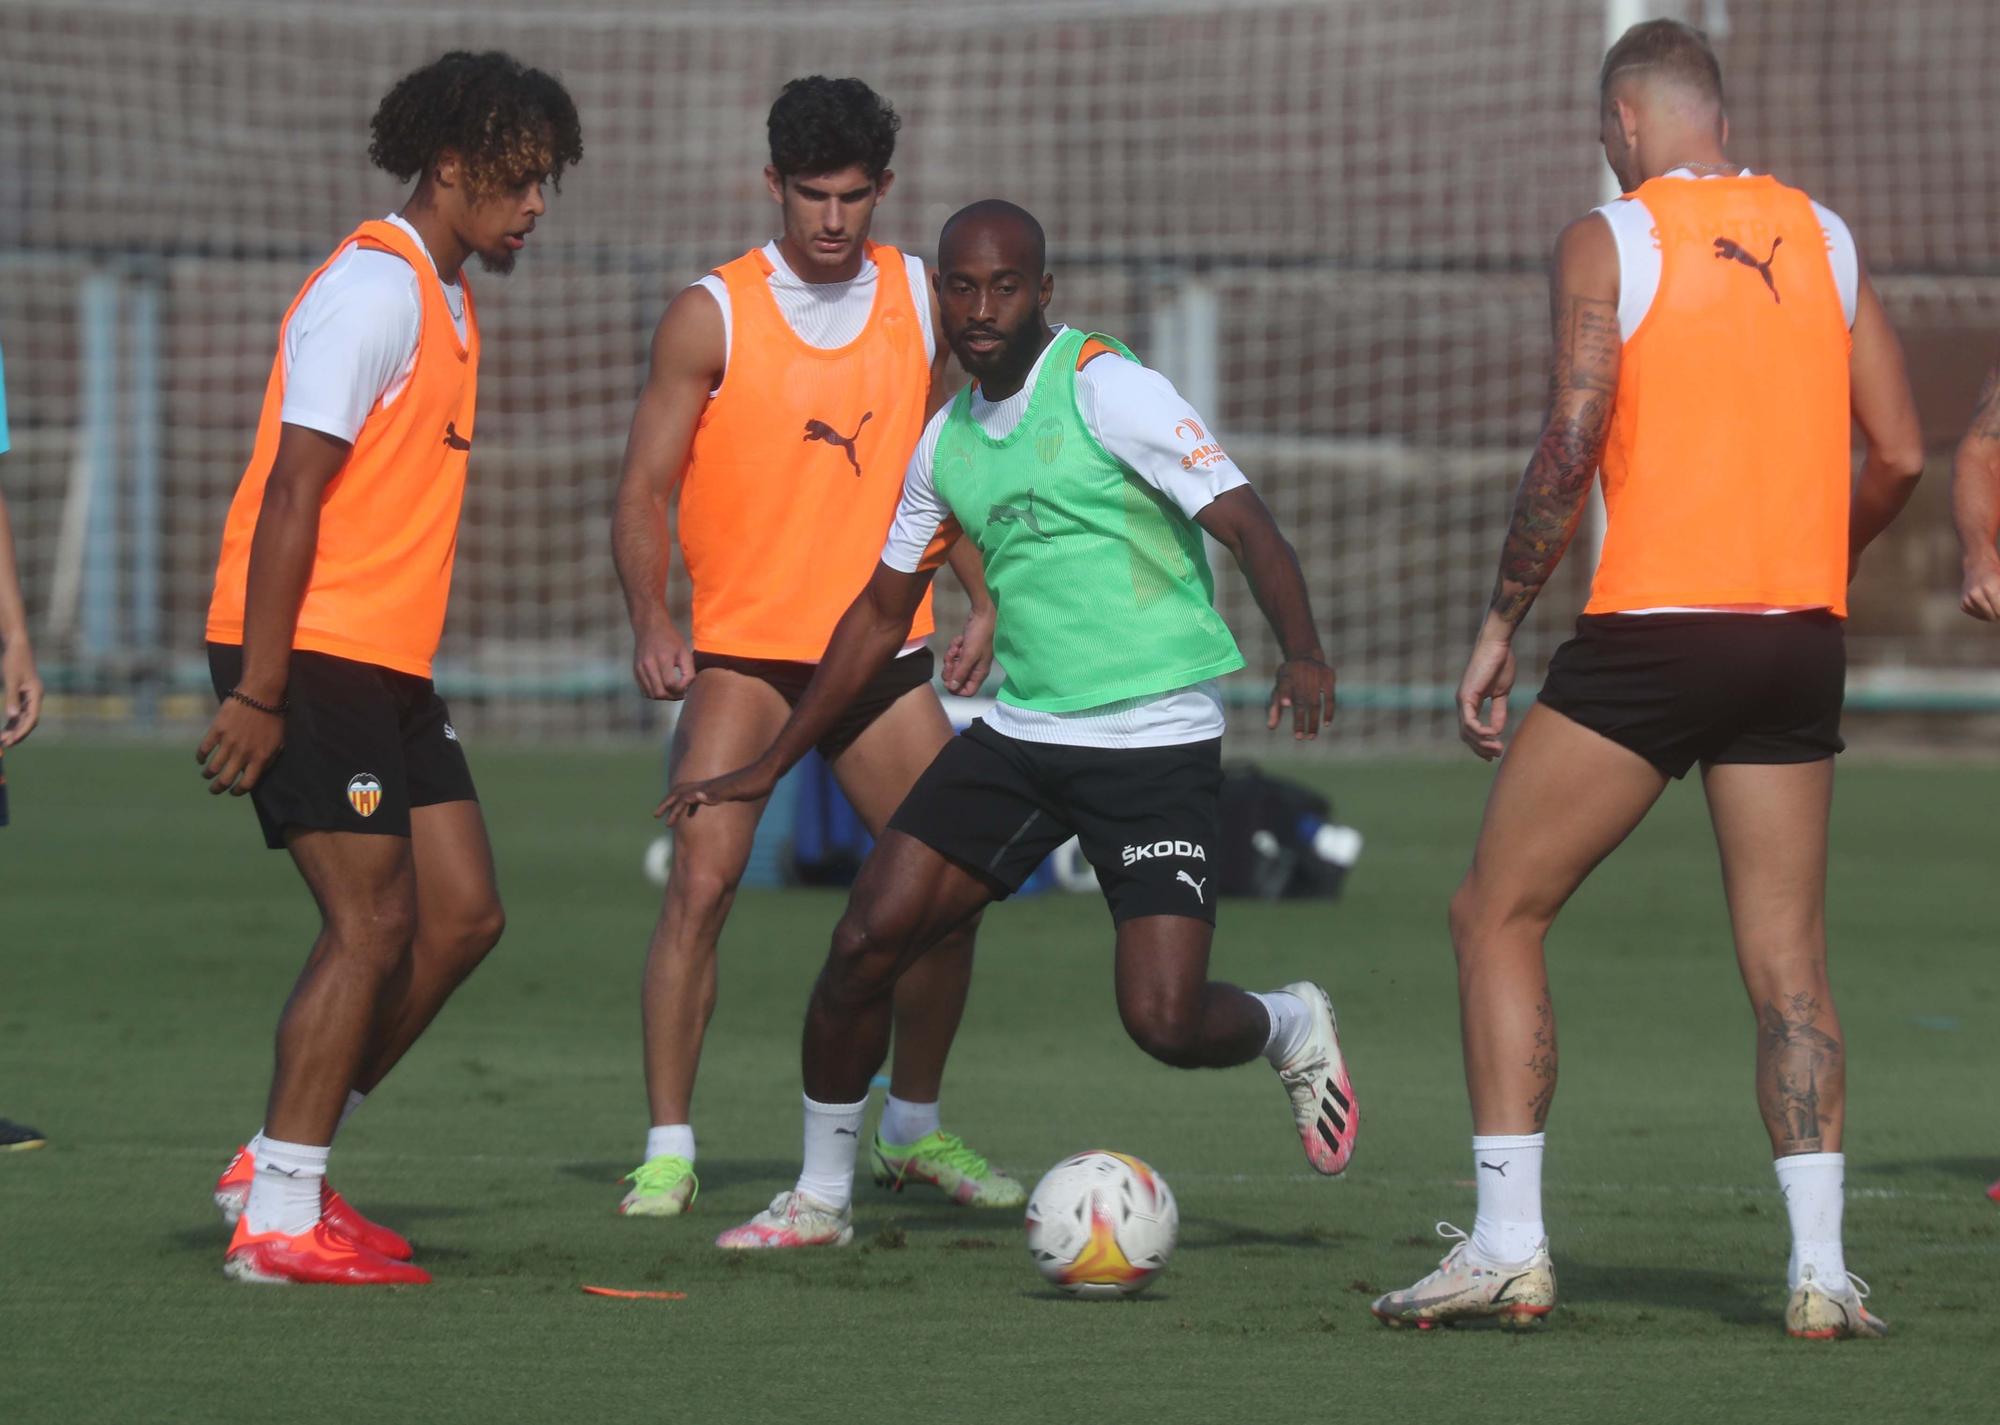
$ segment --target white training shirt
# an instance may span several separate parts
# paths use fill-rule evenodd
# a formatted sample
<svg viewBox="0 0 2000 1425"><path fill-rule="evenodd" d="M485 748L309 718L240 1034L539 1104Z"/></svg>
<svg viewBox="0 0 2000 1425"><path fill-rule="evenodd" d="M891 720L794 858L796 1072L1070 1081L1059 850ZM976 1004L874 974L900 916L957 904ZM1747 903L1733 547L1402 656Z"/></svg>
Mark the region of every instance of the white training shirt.
<svg viewBox="0 0 2000 1425"><path fill-rule="evenodd" d="M1611 228L1619 263L1619 319L1622 341L1630 341L1652 308L1661 279L1662 257L1653 215L1641 199L1626 196L1594 210ZM1858 252L1849 228L1839 216L1817 202L1809 199L1826 241L1828 256L1847 325L1851 330L1857 313L1860 270ZM1671 606L1623 611L1623 616L1719 612L1780 615L1803 611L1803 607L1754 606ZM1670 171L1663 177L1691 181L1730 176L1722 174L1699 175L1684 166ZM1748 168L1740 170L1735 177L1752 176Z"/></svg>
<svg viewBox="0 0 2000 1425"><path fill-rule="evenodd" d="M1077 405L1085 426L1109 454L1167 497L1191 520L1222 493L1249 482L1208 433L1207 424L1161 373L1113 355L1094 358L1076 374ZM1037 711L997 702L984 721L995 731L1021 740L1103 748L1169 746L1220 738L1225 722L1217 682L1210 680L1165 693L1069 712ZM951 409L948 405L929 421L910 462L900 503L881 557L886 566L907 573L915 572L938 529L952 514L934 485L933 468L938 439ZM990 403L973 387L971 417L990 438L1005 439L1025 415L1052 345L1041 354L1019 393Z"/></svg>
<svg viewBox="0 0 2000 1425"><path fill-rule="evenodd" d="M338 255L314 283L286 326L283 339L285 386L280 421L311 428L351 444L372 410L394 404L413 375L421 329L422 299L419 274L398 255L354 244ZM442 285L461 343L466 336L464 291L458 282ZM416 229L396 213L385 219L406 231L428 257L428 251Z"/></svg>
<svg viewBox="0 0 2000 1425"><path fill-rule="evenodd" d="M793 273L775 240L761 250L774 269L767 282L788 327L808 345L825 351L846 346L860 337L873 310L879 276L877 263L866 254L856 277L845 282L811 283ZM905 252L903 256L909 288L921 323L927 361L935 361L936 346L931 313L931 296L922 260ZM733 342L733 309L728 289L722 277L710 272L693 285L709 293L721 311L725 335L725 366L711 397L719 393Z"/></svg>

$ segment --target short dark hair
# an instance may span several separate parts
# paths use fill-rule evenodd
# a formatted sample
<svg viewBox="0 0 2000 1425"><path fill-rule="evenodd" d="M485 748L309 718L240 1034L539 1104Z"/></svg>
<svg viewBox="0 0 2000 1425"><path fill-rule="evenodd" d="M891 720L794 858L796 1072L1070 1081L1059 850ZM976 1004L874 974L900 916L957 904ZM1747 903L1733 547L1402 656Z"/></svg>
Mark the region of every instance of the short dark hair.
<svg viewBox="0 0 2000 1425"><path fill-rule="evenodd" d="M1026 260L1031 266L1033 276L1046 272L1046 237L1042 224L1027 210L1007 200L990 198L977 201L955 212L943 225L938 240L938 257L941 271L955 234L962 227L1009 227L1026 244Z"/></svg>
<svg viewBox="0 0 2000 1425"><path fill-rule="evenodd" d="M582 142L576 106L559 80L500 51L452 51L404 77L384 96L371 121L370 157L375 164L404 182L424 172L446 150L456 151L466 163L469 189L480 196L542 176L556 187L566 167L581 160Z"/></svg>
<svg viewBox="0 0 2000 1425"><path fill-rule="evenodd" d="M878 179L891 162L901 121L892 106L860 79L814 75L790 80L770 109L767 123L771 164L781 177L828 173L859 164L872 179Z"/></svg>
<svg viewBox="0 0 2000 1425"><path fill-rule="evenodd" d="M1706 35L1692 26L1674 19L1656 19L1633 25L1607 52L1600 75L1600 97L1608 100L1613 83L1620 74L1639 69L1650 69L1683 83L1720 105L1724 97L1720 63Z"/></svg>

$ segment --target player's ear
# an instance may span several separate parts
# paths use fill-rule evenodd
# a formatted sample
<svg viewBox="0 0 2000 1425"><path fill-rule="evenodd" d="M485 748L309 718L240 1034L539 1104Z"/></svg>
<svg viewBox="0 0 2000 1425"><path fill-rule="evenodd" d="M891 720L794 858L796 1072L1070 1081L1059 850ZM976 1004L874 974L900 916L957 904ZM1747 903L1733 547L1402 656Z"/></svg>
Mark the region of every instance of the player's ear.
<svg viewBox="0 0 2000 1425"><path fill-rule="evenodd" d="M1045 310L1049 304L1054 290L1054 278L1052 273L1045 272L1042 277L1038 302L1038 307Z"/></svg>
<svg viewBox="0 0 2000 1425"><path fill-rule="evenodd" d="M876 199L878 203L887 196L893 183L895 175L893 170L884 169L876 181Z"/></svg>
<svg viewBox="0 0 2000 1425"><path fill-rule="evenodd" d="M455 150L445 149L439 153L432 163L430 175L433 182L441 189L454 189L461 185L464 167L462 158Z"/></svg>
<svg viewBox="0 0 2000 1425"><path fill-rule="evenodd" d="M767 190L772 200L782 205L784 201L784 179L774 165L768 165L762 170Z"/></svg>

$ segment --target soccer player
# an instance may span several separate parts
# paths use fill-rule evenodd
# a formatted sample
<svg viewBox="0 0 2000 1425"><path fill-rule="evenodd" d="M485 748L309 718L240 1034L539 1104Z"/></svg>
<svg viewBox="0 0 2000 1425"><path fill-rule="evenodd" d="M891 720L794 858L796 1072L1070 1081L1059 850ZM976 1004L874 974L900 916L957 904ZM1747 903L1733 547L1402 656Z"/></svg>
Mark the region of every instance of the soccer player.
<svg viewBox="0 0 2000 1425"><path fill-rule="evenodd" d="M1236 558L1284 649L1268 711L1271 727L1289 710L1295 737L1309 739L1332 713L1335 675L1324 659L1297 559L1264 505L1185 399L1117 342L1046 322L1052 287L1040 223L1014 204L989 199L958 212L942 230L936 278L943 330L960 363L977 381L930 421L911 461L894 524L871 578L843 615L816 675L776 739L747 766L704 783L684 778L662 805L670 819L761 797L827 730L905 641L943 552L967 535L978 546L998 613L995 654L1007 673L993 713L950 741L925 770L862 869L809 1003L804 1042L804 1168L795 1188L717 1242L725 1248L795 1247L849 1242L854 1143L870 1079L886 1052L896 977L995 900L1011 894L1051 850L1074 834L1097 871L1114 920L1116 998L1123 1025L1145 1052L1174 1067L1227 1067L1263 1056L1280 1071L1309 1161L1320 1173L1340 1174L1351 1155L1359 1117L1326 992L1304 980L1263 996L1209 979L1223 714L1215 681L1244 662L1214 607L1203 529Z"/></svg>
<svg viewBox="0 0 2000 1425"><path fill-rule="evenodd" d="M721 266L671 302L654 337L651 372L634 417L618 497L613 540L636 642L635 677L647 697L686 700L674 734L675 775L704 778L739 765L771 742L810 680L839 616L871 571L944 365L922 262L868 238L874 212L890 191L898 116L862 81L814 76L789 82L769 112L766 185L781 214L781 236ZM645 1064L652 1128L619 1210L627 1215L676 1216L692 1207L698 1187L691 1105L703 1040L717 997L717 946L765 804L762 797L678 828L668 882L648 953L643 994ZM960 1204L1018 1207L1024 1190L940 1123L941 1077L968 991L974 927L969 920L895 989L895 1065L871 1155L878 1182L934 1185ZM899 652L857 688L815 742L871 834L876 834L952 730L932 685L931 608L925 599ZM989 664L992 615L974 557L953 564L974 597L974 617L946 655L946 686L975 692ZM679 489L679 540L693 589L692 641L666 615L667 506Z"/></svg>
<svg viewBox="0 0 2000 1425"><path fill-rule="evenodd" d="M236 1223L223 1270L249 1282L418 1283L428 1281L403 1237L362 1217L324 1181L336 1126L384 1077L500 937L503 921L489 845L466 759L429 674L444 619L474 419L481 336L462 266L475 255L490 272L508 272L546 209L544 193L582 153L577 111L559 81L502 53L452 52L399 80L373 115L371 159L416 188L400 213L362 224L304 284L283 321L251 459L229 512L206 629L219 711L197 753L212 793L250 794L268 847L287 849L321 910L322 928L282 1015L264 1126L217 1183L216 1201Z"/></svg>
<svg viewBox="0 0 2000 1425"><path fill-rule="evenodd" d="M0 493L0 755L26 738L38 722L44 688L35 667L4 494ZM25 1151L43 1147L47 1139L38 1130L0 1117L0 1151ZM0 362L0 455L10 448L4 380L4 364ZM0 828L8 824L4 763L0 761Z"/></svg>
<svg viewBox="0 0 2000 1425"><path fill-rule="evenodd" d="M1953 488L1954 521L1961 544L1963 577L1960 606L1967 615L1989 622L2000 621L2000 552L1996 552L1996 542L2000 542L2000 363L1988 372L1970 425L1956 452ZM2000 1203L2000 1179L1987 1188L1989 1199Z"/></svg>
<svg viewBox="0 0 2000 1425"><path fill-rule="evenodd" d="M1512 637L1565 551L1601 463L1609 522L1588 607L1499 765L1469 872L1451 902L1478 1201L1475 1227L1427 1278L1372 1304L1383 1322L1423 1326L1481 1315L1523 1325L1549 1312L1557 1297L1539 1196L1545 1126L1557 1079L1556 1031L1542 948L1547 927L1583 879L1642 819L1668 783L1699 763L1718 845L1740 967L1756 1020L1756 1089L1793 1230L1786 1328L1799 1337L1882 1335L1841 1252L1845 1050L1827 979L1824 903L1828 824L1845 670L1842 624L1853 563L1905 502L1922 467L1921 441L1898 343L1841 221L1801 192L1730 162L1719 63L1700 32L1665 19L1636 25L1611 48L1601 70L1602 144L1627 196L1569 224L1558 241L1552 278L1553 380L1545 429L1519 488L1491 604L1458 689L1460 734L1482 758L1500 757L1515 666ZM1850 477L1850 411L1868 445L1858 477Z"/></svg>

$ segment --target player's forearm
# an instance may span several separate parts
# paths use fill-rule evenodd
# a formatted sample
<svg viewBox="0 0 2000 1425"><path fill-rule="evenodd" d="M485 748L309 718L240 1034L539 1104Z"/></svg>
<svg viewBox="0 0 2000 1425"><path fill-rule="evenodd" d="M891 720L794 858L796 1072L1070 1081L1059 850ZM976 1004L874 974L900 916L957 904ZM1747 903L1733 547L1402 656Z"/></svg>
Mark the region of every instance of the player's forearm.
<svg viewBox="0 0 2000 1425"><path fill-rule="evenodd" d="M634 489L629 481L621 485L613 517L613 544L614 562L634 630L642 630L666 618L666 597L670 557L665 508L647 488Z"/></svg>
<svg viewBox="0 0 2000 1425"><path fill-rule="evenodd" d="M1578 527L1601 457L1612 402L1609 393L1591 390L1560 393L1518 489L1482 636L1510 638L1554 573Z"/></svg>
<svg viewBox="0 0 2000 1425"><path fill-rule="evenodd" d="M10 521L4 500L0 500L0 650L26 649L29 639L25 606L21 590Z"/></svg>
<svg viewBox="0 0 2000 1425"><path fill-rule="evenodd" d="M288 683L289 661L299 613L315 559L321 504L316 492L303 491L289 482L273 479L267 485L254 533L247 576L243 648L243 669L238 686L248 695L267 702L281 701Z"/></svg>
<svg viewBox="0 0 2000 1425"><path fill-rule="evenodd" d="M762 759L774 778L781 776L822 740L871 679L900 649L909 636L914 608L897 617L897 611L886 607L865 588L838 622L824 654L792 714Z"/></svg>
<svg viewBox="0 0 2000 1425"><path fill-rule="evenodd" d="M2000 551L1996 551L1996 541L2000 541L2000 441L1989 441L1968 436L1957 451L1952 491L1954 524L1961 548L1962 563L1967 570L2000 567Z"/></svg>
<svg viewBox="0 0 2000 1425"><path fill-rule="evenodd" d="M1273 523L1267 519L1248 526L1233 553L1259 607L1278 640L1285 659L1324 658L1324 650L1313 619L1308 591L1294 548Z"/></svg>
<svg viewBox="0 0 2000 1425"><path fill-rule="evenodd" d="M976 547L970 539L961 538L954 543L947 557L948 562L968 597L975 613L986 613L992 609L991 595L985 580L982 560Z"/></svg>
<svg viewBox="0 0 2000 1425"><path fill-rule="evenodd" d="M1892 523L1914 493L1921 471L1921 458L1892 460L1871 448L1856 479L1850 506L1849 530L1850 564Z"/></svg>

